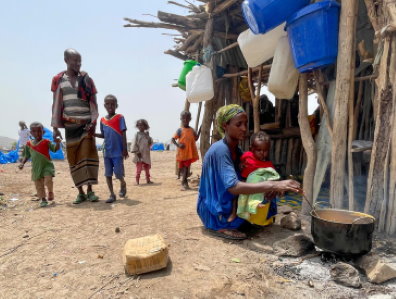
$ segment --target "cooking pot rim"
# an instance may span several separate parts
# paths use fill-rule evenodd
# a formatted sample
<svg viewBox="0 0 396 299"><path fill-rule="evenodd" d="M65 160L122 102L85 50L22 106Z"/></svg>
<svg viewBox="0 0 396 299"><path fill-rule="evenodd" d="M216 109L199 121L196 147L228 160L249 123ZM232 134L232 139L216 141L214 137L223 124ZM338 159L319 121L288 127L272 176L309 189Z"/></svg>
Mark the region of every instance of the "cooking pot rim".
<svg viewBox="0 0 396 299"><path fill-rule="evenodd" d="M376 220L374 216L367 214L362 212L352 211L341 209L323 208L325 209L316 209L318 210L313 209L310 213L311 217L327 222L337 224L349 225L353 225L355 223L343 223L335 221L333 221L321 218L320 216L314 213L317 211L335 211L351 213L357 213L362 215L363 217L372 219L374 221L370 223L358 223L355 225L370 225L374 224Z"/></svg>

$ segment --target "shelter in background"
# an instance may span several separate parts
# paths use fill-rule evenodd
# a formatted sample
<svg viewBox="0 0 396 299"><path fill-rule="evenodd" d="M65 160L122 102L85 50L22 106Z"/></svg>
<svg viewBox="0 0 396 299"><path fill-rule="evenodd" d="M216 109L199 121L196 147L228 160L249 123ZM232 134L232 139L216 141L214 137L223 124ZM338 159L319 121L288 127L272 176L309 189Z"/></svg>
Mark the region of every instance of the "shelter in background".
<svg viewBox="0 0 396 299"><path fill-rule="evenodd" d="M276 99L275 107L270 107L264 97L260 97L262 85L267 84L273 61L269 59L256 67L249 68L242 54L237 39L248 27L243 18L241 10L242 0L200 0L201 5L171 1L167 3L187 8L188 12L185 16L158 11L159 22L147 22L126 18L126 27L140 27L170 29L178 32L174 37L175 47L164 52L182 60L194 59L212 70L214 86L214 99L205 102L200 141L200 148L202 157L212 143L220 138L215 132L214 115L217 109L224 104L236 103L244 106L249 115L249 135L255 131L264 130L271 136L273 144L270 158L280 169L283 175L303 175L304 191L310 201L315 201L324 184L330 187L330 199L333 207L364 211L376 217L379 230L392 234L396 233L396 38L396 2L387 0L360 0L342 1L339 24L337 63L321 69L300 74L298 88L292 100ZM320 104L316 119L318 126L317 134L311 130L315 122L307 116L307 103L308 93L317 92ZM363 187L367 192L357 192L356 186ZM241 145L246 149L248 145L248 139ZM303 211L308 213L309 207L303 205ZM186 101L185 110L191 105ZM198 112L202 111L200 102Z"/></svg>

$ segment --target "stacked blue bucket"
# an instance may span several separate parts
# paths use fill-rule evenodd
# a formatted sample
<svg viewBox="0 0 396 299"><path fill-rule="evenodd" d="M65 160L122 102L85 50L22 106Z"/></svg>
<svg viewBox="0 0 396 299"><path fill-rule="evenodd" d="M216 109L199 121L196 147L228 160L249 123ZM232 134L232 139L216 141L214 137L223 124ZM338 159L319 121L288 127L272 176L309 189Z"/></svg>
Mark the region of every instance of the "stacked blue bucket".
<svg viewBox="0 0 396 299"><path fill-rule="evenodd" d="M338 52L338 36L340 4L334 0L325 0L309 5L310 0L245 0L242 5L242 9L245 20L254 34L263 34L267 32L286 21L286 28L293 57L296 68L302 73L307 72L333 64L336 60Z"/></svg>

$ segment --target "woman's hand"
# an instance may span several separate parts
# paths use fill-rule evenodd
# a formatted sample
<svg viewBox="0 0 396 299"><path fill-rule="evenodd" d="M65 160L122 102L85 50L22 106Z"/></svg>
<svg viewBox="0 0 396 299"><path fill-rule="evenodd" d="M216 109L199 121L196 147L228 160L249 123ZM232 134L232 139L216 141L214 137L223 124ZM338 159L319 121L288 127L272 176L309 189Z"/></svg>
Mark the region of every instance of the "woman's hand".
<svg viewBox="0 0 396 299"><path fill-rule="evenodd" d="M282 194L289 191L291 192L300 193L301 191L301 187L300 183L294 180L285 180L281 181L275 182L273 191L277 192Z"/></svg>

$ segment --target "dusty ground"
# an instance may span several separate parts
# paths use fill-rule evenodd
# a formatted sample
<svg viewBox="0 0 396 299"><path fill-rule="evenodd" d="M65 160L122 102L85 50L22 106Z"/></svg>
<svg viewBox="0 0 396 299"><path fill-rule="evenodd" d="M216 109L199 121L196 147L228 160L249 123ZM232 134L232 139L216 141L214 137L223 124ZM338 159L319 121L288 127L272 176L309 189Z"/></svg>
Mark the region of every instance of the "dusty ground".
<svg viewBox="0 0 396 299"><path fill-rule="evenodd" d="M155 185L134 186L134 167L130 158L126 163L128 198L119 200L113 205L103 203L108 194L101 167L100 174L100 183L95 189L102 201L95 203L84 203L77 206L71 204L76 194L65 162L55 162L57 175L55 179L56 204L46 208L38 208L38 203L33 201L35 191L30 179L30 166L21 171L17 170L15 165L0 165L0 192L4 193L0 210L0 298L214 298L365 298L373 294L390 292L389 287L378 287L370 285L358 290L341 287L313 272L293 279L285 266L302 261L298 259L280 259L271 253L271 245L274 241L292 234L276 225L264 229L253 238L242 242L223 241L205 232L195 211L197 190L181 191L174 174L174 152L153 153L152 177ZM125 276L121 256L122 248L127 239L153 234L162 233L170 247L171 265L165 270L135 277ZM200 163L196 163L193 168L194 175L200 172ZM313 281L314 288L308 286L308 279ZM120 227L120 233L115 232L116 227ZM12 197L20 200L11 201Z"/></svg>

